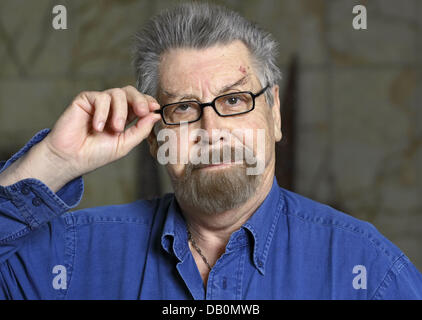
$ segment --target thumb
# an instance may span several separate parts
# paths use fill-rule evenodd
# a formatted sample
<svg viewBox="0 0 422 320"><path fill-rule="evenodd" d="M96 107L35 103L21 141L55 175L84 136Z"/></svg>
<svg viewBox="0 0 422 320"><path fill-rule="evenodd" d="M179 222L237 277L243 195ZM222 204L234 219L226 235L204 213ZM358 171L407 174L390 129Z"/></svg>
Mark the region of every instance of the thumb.
<svg viewBox="0 0 422 320"><path fill-rule="evenodd" d="M132 126L125 131L123 135L124 142L122 147L122 151L125 155L132 150L136 146L142 142L150 133L154 125L157 121L161 119L161 115L153 113L149 113L148 115L137 120L136 124Z"/></svg>

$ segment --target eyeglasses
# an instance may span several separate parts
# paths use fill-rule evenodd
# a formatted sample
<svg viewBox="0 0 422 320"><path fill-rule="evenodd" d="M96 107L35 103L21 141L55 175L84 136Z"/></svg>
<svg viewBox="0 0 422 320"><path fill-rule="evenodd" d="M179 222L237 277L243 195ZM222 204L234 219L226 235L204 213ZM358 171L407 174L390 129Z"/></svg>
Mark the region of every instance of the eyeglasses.
<svg viewBox="0 0 422 320"><path fill-rule="evenodd" d="M197 101L184 101L165 105L159 110L153 111L160 114L165 124L170 125L179 125L183 122L190 123L198 121L201 117L203 113L203 109L208 106L211 106L220 117L226 117L238 115L250 112L255 108L255 98L263 94L270 85L266 85L262 90L255 94L249 91L230 93L216 97L212 102L206 103L201 103Z"/></svg>

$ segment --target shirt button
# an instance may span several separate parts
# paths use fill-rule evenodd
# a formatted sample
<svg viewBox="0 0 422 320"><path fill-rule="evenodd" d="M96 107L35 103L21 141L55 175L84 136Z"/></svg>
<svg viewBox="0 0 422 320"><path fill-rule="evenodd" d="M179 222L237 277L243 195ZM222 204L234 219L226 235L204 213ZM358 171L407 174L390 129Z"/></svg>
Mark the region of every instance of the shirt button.
<svg viewBox="0 0 422 320"><path fill-rule="evenodd" d="M227 288L227 277L223 277L222 286L222 287L225 291Z"/></svg>
<svg viewBox="0 0 422 320"><path fill-rule="evenodd" d="M32 200L32 204L35 206L40 206L41 204L41 199L36 197L37 198L33 198Z"/></svg>
<svg viewBox="0 0 422 320"><path fill-rule="evenodd" d="M30 189L26 186L25 186L21 188L21 193L24 195L28 195L30 193Z"/></svg>

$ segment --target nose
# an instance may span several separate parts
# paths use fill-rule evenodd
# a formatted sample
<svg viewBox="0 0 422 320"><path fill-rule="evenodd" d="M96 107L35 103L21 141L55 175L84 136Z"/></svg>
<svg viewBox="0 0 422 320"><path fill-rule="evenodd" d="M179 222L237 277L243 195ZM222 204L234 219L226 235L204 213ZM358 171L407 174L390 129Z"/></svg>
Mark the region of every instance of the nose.
<svg viewBox="0 0 422 320"><path fill-rule="evenodd" d="M211 106L206 106L208 107L203 108L202 115L200 122L201 129L205 130L208 135L210 144L214 144L221 140L223 143L226 138L226 135L218 134L218 130L219 131L225 128L223 122L224 118L219 116L216 112ZM214 130L214 135L213 133Z"/></svg>

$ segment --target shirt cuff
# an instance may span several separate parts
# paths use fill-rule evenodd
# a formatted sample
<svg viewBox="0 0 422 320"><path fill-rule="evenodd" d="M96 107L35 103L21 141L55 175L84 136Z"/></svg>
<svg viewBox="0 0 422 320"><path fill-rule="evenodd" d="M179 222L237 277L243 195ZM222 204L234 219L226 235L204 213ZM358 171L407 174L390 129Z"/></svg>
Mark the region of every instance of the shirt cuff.
<svg viewBox="0 0 422 320"><path fill-rule="evenodd" d="M55 216L59 215L77 206L81 201L84 189L84 185L82 177L78 177L68 183L55 193L45 184L41 180L30 178L21 180L11 185L4 187L0 185L0 197L6 198L12 201L15 206L21 209L20 211L26 221L31 227L35 227L49 220ZM3 171L15 161L21 157L34 145L44 139L51 130L49 129L43 129L36 134L29 142L8 160L0 162L0 173Z"/></svg>

